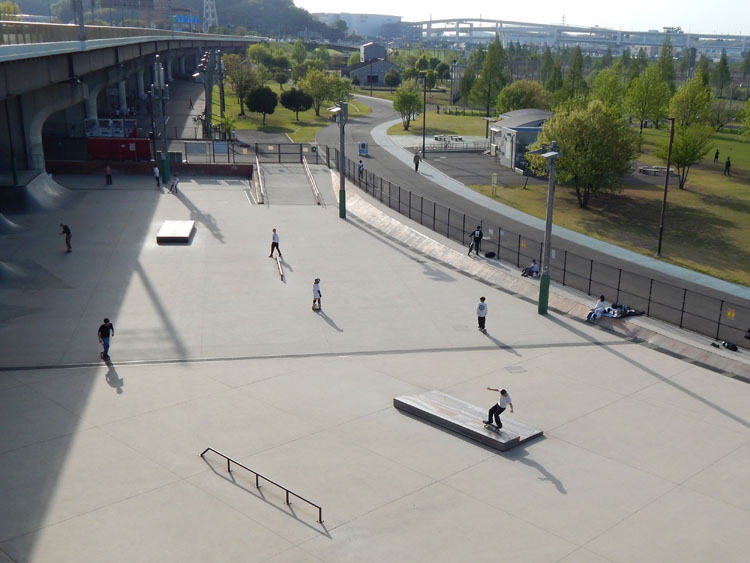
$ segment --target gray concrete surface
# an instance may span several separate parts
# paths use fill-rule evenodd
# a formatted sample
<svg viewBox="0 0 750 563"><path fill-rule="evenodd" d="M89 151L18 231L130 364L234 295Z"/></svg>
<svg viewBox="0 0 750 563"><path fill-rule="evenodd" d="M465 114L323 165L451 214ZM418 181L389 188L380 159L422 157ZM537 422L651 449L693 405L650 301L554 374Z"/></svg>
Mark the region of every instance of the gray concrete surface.
<svg viewBox="0 0 750 563"><path fill-rule="evenodd" d="M348 220L339 220L336 205L252 205L242 181L182 177L178 197L155 189L151 178L116 178L114 188L104 188L99 178L59 177L76 195L68 206L33 215L7 217L25 230L0 238L0 259L26 263L28 277L0 292L0 560L44 562L221 561L496 561L499 557L521 561L598 562L744 562L749 548L750 499L745 472L750 460L749 385L621 337L559 310L576 311L574 295L553 291L554 312L542 318L527 295L535 282L466 256L463 248L395 218L350 189ZM518 418L546 431L544 437L502 455L399 413L392 406L393 397L437 389L477 405L491 405L496 396L484 388L502 385L511 392ZM282 496L268 486L256 491L251 478L236 470L228 477L220 459L198 457L210 445L324 506L324 525L316 524L316 512L297 502L287 507ZM195 220L197 230L190 246L157 247L153 237L164 220ZM104 315L115 324L110 366L99 361L95 331ZM280 281L268 251L272 226L281 234L286 282ZM475 306L480 294L488 301L487 336L476 331ZM310 311L312 278L321 277L323 313ZM57 224L64 220L73 230L73 252L66 255ZM326 197L333 203L339 183L329 174ZM672 329L673 337L688 346L694 336Z"/></svg>

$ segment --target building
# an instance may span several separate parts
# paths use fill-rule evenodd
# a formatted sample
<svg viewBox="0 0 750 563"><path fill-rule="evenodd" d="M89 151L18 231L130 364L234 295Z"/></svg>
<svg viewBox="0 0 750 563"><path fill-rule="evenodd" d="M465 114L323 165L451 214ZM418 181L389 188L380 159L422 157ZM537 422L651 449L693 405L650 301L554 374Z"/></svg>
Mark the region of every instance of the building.
<svg viewBox="0 0 750 563"><path fill-rule="evenodd" d="M377 37L382 35L382 26L386 24L397 24L401 22L401 16L394 16L374 14L329 13L315 13L314 16L322 22L330 26L335 26L337 20L344 21L347 25L347 29L349 33L354 33L363 37Z"/></svg>
<svg viewBox="0 0 750 563"><path fill-rule="evenodd" d="M371 42L360 45L360 62L365 62L374 59L380 59L387 60L387 52L385 46Z"/></svg>
<svg viewBox="0 0 750 563"><path fill-rule="evenodd" d="M342 70L342 74L350 77L353 80L356 76L360 85L365 86L373 85L374 86L385 86L384 77L387 72L392 69L401 72L401 68L386 60L380 59L372 59L372 60L355 64Z"/></svg>
<svg viewBox="0 0 750 563"><path fill-rule="evenodd" d="M528 145L533 144L536 140L544 122L548 120L551 114L546 110L530 108L505 113L490 127L491 135L491 141L490 150L492 155L497 157L501 165L514 169L520 170L524 168L524 156Z"/></svg>

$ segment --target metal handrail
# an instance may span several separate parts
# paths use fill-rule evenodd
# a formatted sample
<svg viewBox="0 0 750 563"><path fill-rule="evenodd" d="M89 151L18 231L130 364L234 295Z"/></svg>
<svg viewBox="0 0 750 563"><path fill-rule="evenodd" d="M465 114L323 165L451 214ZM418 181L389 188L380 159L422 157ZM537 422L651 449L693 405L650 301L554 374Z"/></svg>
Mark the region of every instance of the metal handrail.
<svg viewBox="0 0 750 563"><path fill-rule="evenodd" d="M323 523L322 514L322 507L297 494L280 484L264 476L220 452L208 446L200 455L203 459L207 452L211 451L224 458L227 460L227 471L231 473L231 465L232 463L254 474L255 476L255 487L260 489L259 479L261 478L270 483L284 490L286 494L285 504L290 505L289 495L292 495L318 509L319 514L318 521L319 523Z"/></svg>
<svg viewBox="0 0 750 563"><path fill-rule="evenodd" d="M313 177L306 158L304 155L302 159L303 166L309 182L313 191L316 200L318 205L321 205L322 199L316 183Z"/></svg>
<svg viewBox="0 0 750 563"><path fill-rule="evenodd" d="M257 171L258 178L259 202L261 204L265 204L266 197L265 196L264 180L261 172L260 163L256 152L255 161L255 167Z"/></svg>

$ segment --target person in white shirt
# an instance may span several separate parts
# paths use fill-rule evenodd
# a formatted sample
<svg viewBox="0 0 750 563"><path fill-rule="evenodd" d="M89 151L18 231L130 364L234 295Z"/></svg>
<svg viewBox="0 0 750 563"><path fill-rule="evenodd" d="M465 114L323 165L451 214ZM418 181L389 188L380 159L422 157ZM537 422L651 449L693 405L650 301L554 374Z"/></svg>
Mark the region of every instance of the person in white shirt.
<svg viewBox="0 0 750 563"><path fill-rule="evenodd" d="M484 332L486 331L485 326L486 316L488 311L488 307L485 301L485 297L480 297L480 301L477 307L478 326L479 330Z"/></svg>
<svg viewBox="0 0 750 563"><path fill-rule="evenodd" d="M595 305L590 311L587 316L586 320L591 321L595 320L601 316L606 310L607 306L604 295L601 295Z"/></svg>
<svg viewBox="0 0 750 563"><path fill-rule="evenodd" d="M317 308L315 306L317 302L319 312L322 309L321 304L321 300L322 294L320 290L320 278L315 278L312 290L313 294L313 300L312 309L314 312Z"/></svg>
<svg viewBox="0 0 750 563"><path fill-rule="evenodd" d="M490 408L488 412L488 420L482 421L487 425L491 425L493 418L498 429L502 428L502 423L499 416L509 405L512 414L514 410L511 398L505 389L499 389L487 387L488 391L500 392L500 396L497 403Z"/></svg>
<svg viewBox="0 0 750 563"><path fill-rule="evenodd" d="M273 257L274 248L278 253L278 255L281 259L282 255L279 246L279 237L277 233L275 228L272 229L273 232L272 237L271 252L268 257Z"/></svg>
<svg viewBox="0 0 750 563"><path fill-rule="evenodd" d="M179 178L177 176L173 176L168 192L171 193L176 194L178 191Z"/></svg>
<svg viewBox="0 0 750 563"><path fill-rule="evenodd" d="M157 188L161 186L160 181L160 172L158 166L154 166L153 171L153 175L155 179L156 185Z"/></svg>
<svg viewBox="0 0 750 563"><path fill-rule="evenodd" d="M522 270L522 277L536 277L539 272L539 266L534 258L529 266Z"/></svg>

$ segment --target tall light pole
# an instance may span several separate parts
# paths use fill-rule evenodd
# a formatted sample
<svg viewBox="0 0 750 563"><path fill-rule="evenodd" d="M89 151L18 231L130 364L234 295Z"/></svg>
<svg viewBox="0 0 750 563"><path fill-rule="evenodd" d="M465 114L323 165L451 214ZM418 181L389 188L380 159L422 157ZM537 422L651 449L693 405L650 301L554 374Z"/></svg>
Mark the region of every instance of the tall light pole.
<svg viewBox="0 0 750 563"><path fill-rule="evenodd" d="M340 181L339 200L339 215L341 219L346 219L345 186L346 174L345 151L345 125L348 118L348 103L345 101L341 101L337 104L340 109L338 115L339 119L340 137L339 166Z"/></svg>
<svg viewBox="0 0 750 563"><path fill-rule="evenodd" d="M670 136L668 148L668 154L666 170L665 176L666 175L661 212L660 217L660 222L658 242L656 256L661 258L661 253L664 227L664 223L670 172L672 148L674 135L675 118L669 118L671 122Z"/></svg>
<svg viewBox="0 0 750 563"><path fill-rule="evenodd" d="M421 71L420 75L423 85L423 130L422 159L426 159L426 114L427 110L426 105L426 98L427 76L427 71Z"/></svg>
<svg viewBox="0 0 750 563"><path fill-rule="evenodd" d="M551 236L554 200L555 176L555 163L561 154L556 142L552 141L549 145L542 145L542 148L526 153L540 155L546 159L548 167L548 187L545 232L543 244L543 249L542 270L540 280L540 286L538 306L538 313L543 315L547 313L548 308L550 277L549 274L549 265L551 258Z"/></svg>
<svg viewBox="0 0 750 563"><path fill-rule="evenodd" d="M156 97L160 100L161 116L162 154L162 173L163 183L167 182L171 176L168 157L168 144L166 124L166 101L169 97L168 86L165 82L164 69L158 55L156 55L156 60L153 67L154 75L154 82L151 89L153 93L152 98Z"/></svg>

